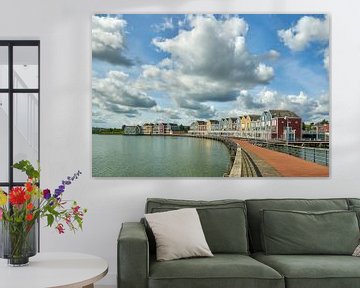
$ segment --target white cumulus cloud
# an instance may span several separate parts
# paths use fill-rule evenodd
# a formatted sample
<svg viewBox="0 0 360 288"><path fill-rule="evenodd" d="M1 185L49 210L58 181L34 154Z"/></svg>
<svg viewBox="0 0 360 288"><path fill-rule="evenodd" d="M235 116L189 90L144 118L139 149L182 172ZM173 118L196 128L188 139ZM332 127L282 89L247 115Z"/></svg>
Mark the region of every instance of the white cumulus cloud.
<svg viewBox="0 0 360 288"><path fill-rule="evenodd" d="M175 25L173 19L170 17L165 17L162 23L154 25L151 27L153 28L155 32L159 32L167 30L170 30L175 28Z"/></svg>
<svg viewBox="0 0 360 288"><path fill-rule="evenodd" d="M105 78L93 78L93 107L105 110L109 112L120 114L131 115L139 114L138 109L145 108L150 108L156 106L156 101L138 87L137 87L135 82L129 79L129 75L120 71L110 71Z"/></svg>
<svg viewBox="0 0 360 288"><path fill-rule="evenodd" d="M329 39L329 34L330 28L329 17L327 16L323 19L318 18L310 16L304 16L300 18L296 24L288 29L283 29L278 31L278 35L283 43L293 51L301 51L305 49L311 42L316 42L318 41L326 43Z"/></svg>
<svg viewBox="0 0 360 288"><path fill-rule="evenodd" d="M323 61L324 67L326 70L329 70L330 54L329 56L329 48L326 48L324 51L324 57Z"/></svg>
<svg viewBox="0 0 360 288"><path fill-rule="evenodd" d="M188 15L183 22L177 35L170 38L155 38L152 42L157 49L168 54L166 58L156 65L142 65L142 75L139 81L144 88L164 91L173 98L180 108L188 109L188 113L201 118L213 117L216 113L214 107L207 102L226 102L236 100L239 90L252 88L258 85L267 85L275 75L273 68L261 62L263 60L276 59L280 54L274 50L266 51L264 55L255 55L248 50L246 44L246 37L249 27L245 20L237 16L230 16L218 18L212 15Z"/></svg>
<svg viewBox="0 0 360 288"><path fill-rule="evenodd" d="M237 111L246 114L260 114L265 110L276 109L289 110L294 112L300 116L303 121L319 121L323 119L327 119L329 116L329 96L326 92L320 95L316 95L311 97L302 91L297 94L282 94L277 91L264 88L260 92L255 95L251 95L248 91L241 91L237 99L237 103L234 108L233 112Z"/></svg>
<svg viewBox="0 0 360 288"><path fill-rule="evenodd" d="M132 61L125 56L124 57L125 47L126 49L125 40L125 30L127 23L124 19L122 19L115 17L110 17L92 16L92 51L94 57L112 64L119 65L132 66Z"/></svg>

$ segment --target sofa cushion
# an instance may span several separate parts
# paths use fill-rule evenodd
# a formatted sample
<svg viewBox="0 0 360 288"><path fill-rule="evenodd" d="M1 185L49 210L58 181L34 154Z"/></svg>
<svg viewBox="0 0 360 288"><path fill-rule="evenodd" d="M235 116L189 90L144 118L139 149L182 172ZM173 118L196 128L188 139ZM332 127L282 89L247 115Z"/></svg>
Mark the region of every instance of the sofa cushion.
<svg viewBox="0 0 360 288"><path fill-rule="evenodd" d="M348 210L347 199L256 199L254 200L246 200L246 204L247 208L250 240L252 251L256 252L258 251L262 251L261 238L261 228L260 230L261 216L260 211L266 209L292 210L305 211L317 211L340 210Z"/></svg>
<svg viewBox="0 0 360 288"><path fill-rule="evenodd" d="M285 277L286 288L316 288L320 287L335 288L356 288L360 287L360 258L351 256L329 255L266 255L263 253L256 253L251 256L257 260L273 268Z"/></svg>
<svg viewBox="0 0 360 288"><path fill-rule="evenodd" d="M149 284L149 288L160 288L164 287L179 288L217 288L221 287L224 288L245 287L249 288L253 287L260 288L284 288L284 279L277 271L245 255L225 254L215 254L214 257L205 259L203 258L183 259L174 261L158 262L154 260L150 261Z"/></svg>
<svg viewBox="0 0 360 288"><path fill-rule="evenodd" d="M357 215L359 228L360 228L360 205L358 206L351 205L349 208L350 211L354 211L356 214Z"/></svg>
<svg viewBox="0 0 360 288"><path fill-rule="evenodd" d="M231 253L248 254L247 220L245 202L240 200L227 200L205 201L180 200L162 199L148 199L146 207L146 213L150 213L163 212L176 209L191 207L197 209L205 237L210 249L214 253ZM149 230L149 239L153 238Z"/></svg>
<svg viewBox="0 0 360 288"><path fill-rule="evenodd" d="M213 256L209 248L205 238L197 211L195 208L186 208L177 210L158 213L145 214L145 217L155 236L157 246L156 255L158 261L172 260L181 258L198 257Z"/></svg>
<svg viewBox="0 0 360 288"><path fill-rule="evenodd" d="M359 236L360 236L357 217L355 212L346 210L340 211L310 212L295 211L275 210L262 210L262 232L264 248L266 254L305 254L352 255L359 242Z"/></svg>
<svg viewBox="0 0 360 288"><path fill-rule="evenodd" d="M351 206L360 206L360 198L348 198L347 201L348 201L348 205Z"/></svg>

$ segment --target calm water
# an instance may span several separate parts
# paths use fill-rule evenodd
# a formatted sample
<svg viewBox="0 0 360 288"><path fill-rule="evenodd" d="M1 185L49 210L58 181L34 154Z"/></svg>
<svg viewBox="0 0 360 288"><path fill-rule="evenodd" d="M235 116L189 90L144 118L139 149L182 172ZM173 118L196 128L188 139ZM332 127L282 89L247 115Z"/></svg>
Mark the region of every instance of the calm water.
<svg viewBox="0 0 360 288"><path fill-rule="evenodd" d="M92 153L93 165L92 171L94 177L145 177L158 176L171 177L175 176L184 177L222 177L227 171L230 160L230 156L227 147L222 143L214 140L183 137L155 136L132 136L110 135L93 135Z"/></svg>

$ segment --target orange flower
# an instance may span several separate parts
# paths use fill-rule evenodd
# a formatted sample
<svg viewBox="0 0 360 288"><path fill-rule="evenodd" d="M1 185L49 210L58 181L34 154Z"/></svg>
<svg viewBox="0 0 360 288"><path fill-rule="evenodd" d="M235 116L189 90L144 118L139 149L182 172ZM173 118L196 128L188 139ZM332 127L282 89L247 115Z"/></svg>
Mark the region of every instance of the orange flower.
<svg viewBox="0 0 360 288"><path fill-rule="evenodd" d="M31 203L29 203L28 205L27 203L26 209L29 210L33 209L34 207L35 206Z"/></svg>
<svg viewBox="0 0 360 288"><path fill-rule="evenodd" d="M25 183L26 190L29 192L32 192L33 191L33 187L31 183L30 182L26 182L28 183Z"/></svg>
<svg viewBox="0 0 360 288"><path fill-rule="evenodd" d="M33 215L32 214L28 214L27 216L26 214L26 219L27 221L31 221L33 219Z"/></svg>
<svg viewBox="0 0 360 288"><path fill-rule="evenodd" d="M29 200L31 197L31 195L27 193L24 195L25 200Z"/></svg>

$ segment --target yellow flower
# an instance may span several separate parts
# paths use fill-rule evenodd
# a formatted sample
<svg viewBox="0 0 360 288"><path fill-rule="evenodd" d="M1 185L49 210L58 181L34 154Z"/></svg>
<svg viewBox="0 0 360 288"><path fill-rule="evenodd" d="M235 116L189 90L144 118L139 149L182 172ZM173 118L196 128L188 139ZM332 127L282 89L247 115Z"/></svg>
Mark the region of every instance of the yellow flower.
<svg viewBox="0 0 360 288"><path fill-rule="evenodd" d="M3 206L7 204L7 197L5 193L0 189L0 206Z"/></svg>

